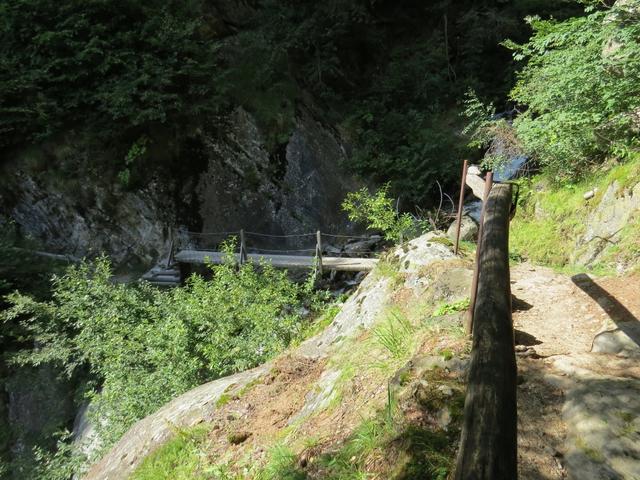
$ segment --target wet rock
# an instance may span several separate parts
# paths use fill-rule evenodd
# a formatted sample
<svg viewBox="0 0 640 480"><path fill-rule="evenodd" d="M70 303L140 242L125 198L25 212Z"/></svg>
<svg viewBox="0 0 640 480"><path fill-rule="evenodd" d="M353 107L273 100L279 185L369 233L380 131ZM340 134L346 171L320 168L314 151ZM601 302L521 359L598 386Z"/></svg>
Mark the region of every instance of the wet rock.
<svg viewBox="0 0 640 480"><path fill-rule="evenodd" d="M101 443L96 426L90 419L90 414L92 407L90 403L86 402L81 407L76 415L73 426L73 443L81 453L85 455L88 458L92 458L92 455L100 449Z"/></svg>

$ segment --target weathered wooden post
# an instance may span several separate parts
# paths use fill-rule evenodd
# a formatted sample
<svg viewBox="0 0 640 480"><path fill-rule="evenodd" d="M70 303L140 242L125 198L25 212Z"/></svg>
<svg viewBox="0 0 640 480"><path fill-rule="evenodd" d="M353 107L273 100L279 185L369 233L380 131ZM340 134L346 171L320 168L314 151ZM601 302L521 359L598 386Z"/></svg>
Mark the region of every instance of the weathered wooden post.
<svg viewBox="0 0 640 480"><path fill-rule="evenodd" d="M466 176L468 168L468 160L464 160L463 165L461 181L461 185L459 199L458 210L457 215L457 219L455 247L454 253L457 255L459 250L459 245L461 229L462 216L463 208L464 194L466 183Z"/></svg>
<svg viewBox="0 0 640 480"><path fill-rule="evenodd" d="M169 226L169 241L170 239L169 253L166 264L166 268L168 271L173 263L174 255L174 241L173 228Z"/></svg>
<svg viewBox="0 0 640 480"><path fill-rule="evenodd" d="M479 274L478 291L474 314L473 342L468 374L463 426L454 480L517 480L517 441L516 366L512 320L508 244L509 217L512 198L511 184L497 184L492 190L486 202L485 221L481 240L482 250L479 260Z"/></svg>
<svg viewBox="0 0 640 480"><path fill-rule="evenodd" d="M241 265L247 262L246 244L244 230L245 229L241 229L240 232L240 263Z"/></svg>
<svg viewBox="0 0 640 480"><path fill-rule="evenodd" d="M316 262L317 274L318 278L322 276L323 271L322 258L322 244L321 231L317 229L316 238L317 236L316 249Z"/></svg>
<svg viewBox="0 0 640 480"><path fill-rule="evenodd" d="M483 228L486 209L487 208L488 198L492 188L493 182L493 172L488 172L485 179L485 183L483 195L483 203L480 216L474 268L474 270L470 295L470 306L469 311L465 319L465 333L468 335L472 333L473 327L474 308L475 306L478 288L479 267L480 263L480 257L483 246Z"/></svg>

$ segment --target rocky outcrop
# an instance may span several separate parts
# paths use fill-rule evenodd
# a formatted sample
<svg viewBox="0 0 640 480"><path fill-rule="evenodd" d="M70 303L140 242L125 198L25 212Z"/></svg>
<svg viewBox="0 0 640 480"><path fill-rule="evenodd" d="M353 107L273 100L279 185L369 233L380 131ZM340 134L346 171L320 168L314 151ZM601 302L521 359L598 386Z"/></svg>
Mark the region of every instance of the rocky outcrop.
<svg viewBox="0 0 640 480"><path fill-rule="evenodd" d="M618 181L614 181L605 191L596 207L592 210L585 220L586 230L584 234L577 242L578 247L576 256L573 260L579 264L588 265L597 261L609 246L613 245L620 240L623 229L640 210L640 183L632 187L624 187Z"/></svg>
<svg viewBox="0 0 640 480"><path fill-rule="evenodd" d="M215 137L205 137L206 152L209 159L208 169L200 177L197 189L204 231L211 232L249 228L254 231L278 234L306 233L318 229L344 232L348 221L339 206L346 194L359 186L354 179L341 173L341 166L346 159L346 153L336 136L312 118L308 112L302 111L295 120L295 128L286 144L279 146L274 153L269 153L255 119L239 107L229 118L223 134Z"/></svg>
<svg viewBox="0 0 640 480"><path fill-rule="evenodd" d="M475 241L477 237L478 233L478 225L474 219L470 215L464 214L461 219L460 234L460 240L465 241ZM458 224L456 219L450 226L447 231L447 236L451 241L455 242L456 236L456 232Z"/></svg>
<svg viewBox="0 0 640 480"><path fill-rule="evenodd" d="M54 368L48 365L42 365L35 367L18 367L6 378L4 387L8 397L8 418L12 432L6 432L7 436L11 436L11 452L15 459L21 457L29 458L30 451L34 445L42 444L42 438L49 438L55 433L61 431L66 427L68 419L73 416L73 390L70 382L59 377Z"/></svg>
<svg viewBox="0 0 640 480"><path fill-rule="evenodd" d="M85 157L92 155L92 146L65 140L65 147L46 145L34 161L31 153L21 153L5 162L0 183L0 217L14 221L24 235L36 239L46 251L81 258L107 253L116 265L125 267L148 266L167 253L169 245L169 227L178 227L189 230L215 232L245 229L267 233L294 233L314 231L319 228L342 233L348 230L348 222L339 205L347 193L360 185L340 169L347 156L338 136L317 121L302 107L298 113L290 138L282 145L269 148L253 116L240 107L213 126L196 130L186 141L188 146L162 148L160 138L149 149L151 157L166 157L164 162L177 170L175 175L152 174L144 186L125 188L111 175L90 174L73 168L91 163ZM102 162L106 164L115 162L104 152Z"/></svg>
<svg viewBox="0 0 640 480"><path fill-rule="evenodd" d="M71 195L62 188L44 182L41 177L21 171L14 173L10 185L3 185L5 192L4 197L12 197L5 204L4 214L16 223L23 234L36 239L47 249L53 252L79 258L96 256L104 252L108 254L116 265L141 263L149 264L168 249L166 215L157 189L151 186L136 192L114 192L103 185L87 182L80 187L84 191ZM89 197L92 203L84 202Z"/></svg>

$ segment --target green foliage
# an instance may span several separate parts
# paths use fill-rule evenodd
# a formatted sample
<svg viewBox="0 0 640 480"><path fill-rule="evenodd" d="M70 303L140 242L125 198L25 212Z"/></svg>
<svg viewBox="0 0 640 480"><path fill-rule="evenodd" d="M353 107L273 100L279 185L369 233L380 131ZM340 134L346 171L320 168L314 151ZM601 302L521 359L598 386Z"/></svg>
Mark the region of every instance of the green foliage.
<svg viewBox="0 0 640 480"><path fill-rule="evenodd" d="M1 4L0 45L0 146L13 145L46 138L70 127L85 125L101 129L106 137L119 134L119 129L171 122L215 111L217 99L214 80L216 73L216 43L211 40L204 21L204 3L198 0L137 2L130 0L107 2L96 0L77 2L69 0L6 0Z"/></svg>
<svg viewBox="0 0 640 480"><path fill-rule="evenodd" d="M206 427L199 426L194 428L176 431L174 437L144 459L142 463L131 476L131 480L189 480L193 479L204 480L212 477L202 472L202 468L205 463L203 457L206 440L209 432ZM219 479L215 475L213 479Z"/></svg>
<svg viewBox="0 0 640 480"><path fill-rule="evenodd" d="M255 476L256 480L305 480L308 478L305 472L298 468L297 461L297 457L290 449L283 445L278 444L269 451L269 460L265 466Z"/></svg>
<svg viewBox="0 0 640 480"><path fill-rule="evenodd" d="M462 133L467 136L469 148L485 150L482 162L482 167L491 170L502 166L513 157L523 153L522 147L511 125L503 118L496 118L494 103L484 104L473 90L469 90L465 96L463 116L467 118L467 123Z"/></svg>
<svg viewBox="0 0 640 480"><path fill-rule="evenodd" d="M138 166L147 154L148 148L150 141L149 137L143 135L136 141L131 146L125 157L124 168L118 172L117 177L119 182L122 187L126 188L130 186L132 173L137 165Z"/></svg>
<svg viewBox="0 0 640 480"><path fill-rule="evenodd" d="M456 114L462 94L470 87L491 98L501 98L511 86L512 78L509 54L497 44L507 36L526 41L528 29L521 19L527 14L565 14L566 5L546 0L519 0L506 3L462 1L420 2L405 0L393 3L364 0L296 1L268 0L263 2L251 24L253 28L243 31L237 52L249 51L248 57L257 59L251 67L251 79L258 79L258 88L244 89L245 92L267 92L270 85L295 82L303 92L310 92L331 124L339 124L353 146L353 153L346 166L354 172L380 183L390 182L394 195L400 195L409 205L430 203L437 192L436 180L443 184L455 178L460 157L466 150L457 133ZM274 91L283 106L279 109L276 102L252 102L272 105L270 118L285 120L294 94ZM240 83L245 84L249 75L240 75ZM253 106L252 111L266 110Z"/></svg>
<svg viewBox="0 0 640 480"><path fill-rule="evenodd" d="M375 230L383 232L386 240L398 242L415 231L415 223L414 219L410 214L404 213L398 213L394 207L394 203L393 199L389 197L389 185L385 185L374 194L370 194L367 188L363 188L358 191L349 193L341 206L348 214L350 221L365 223L369 229Z"/></svg>
<svg viewBox="0 0 640 480"><path fill-rule="evenodd" d="M86 456L76 450L71 444L72 436L70 432L66 431L57 435L57 447L54 452L46 451L39 447L35 447L34 451L35 471L32 475L39 480L68 480L74 476L83 473L86 465Z"/></svg>
<svg viewBox="0 0 640 480"><path fill-rule="evenodd" d="M559 179L570 179L585 174L593 163L602 160L608 155L623 157L632 149L637 147L640 127L636 117L640 107L640 94L637 79L640 75L640 11L632 4L626 6L619 4L608 10L594 10L591 6L589 15L563 21L530 19L535 35L525 44L506 43L514 52L515 59L526 63L511 94L514 100L528 107L527 111L516 119L514 126L526 150L534 155L541 164Z"/></svg>
<svg viewBox="0 0 640 480"><path fill-rule="evenodd" d="M104 257L93 263L71 267L65 275L53 278L53 300L43 303L17 293L8 296L11 307L3 315L5 321L19 322L39 346L38 350L16 353L12 362L36 364L56 361L70 376L79 369L88 368L101 390L92 394L102 438L107 447L135 422L179 394L206 381L255 366L281 351L303 334L305 321L301 314L303 301L310 296L303 286L289 281L284 271L279 271L266 264L257 269L251 263L238 267L231 263L211 267L213 280L207 281L197 276L192 277L185 287L163 292L143 283L137 287L112 283L110 263Z"/></svg>
<svg viewBox="0 0 640 480"><path fill-rule="evenodd" d="M510 250L515 258L571 271L584 271L585 267L573 264L582 251L577 245L578 240L585 232L585 219L599 202L601 195L614 181L623 188L632 187L640 181L640 159L635 156L624 164L612 166L607 173L597 172L575 183L558 185L544 175L535 177L531 181L535 188L522 181L518 210L510 228ZM611 272L617 263L632 265L636 263L638 250L637 234L640 222L636 216L619 233L621 241L606 246L600 261L588 268L593 271ZM583 197L584 193L597 188L597 195L587 203Z"/></svg>
<svg viewBox="0 0 640 480"><path fill-rule="evenodd" d="M405 315L398 309L391 309L383 322L375 327L373 334L379 344L388 350L392 357L397 358L402 358L407 354L411 344L411 337L415 329Z"/></svg>
<svg viewBox="0 0 640 480"><path fill-rule="evenodd" d="M451 303L445 303L441 305L434 311L433 316L441 316L463 311L468 309L470 305L470 300L467 298Z"/></svg>

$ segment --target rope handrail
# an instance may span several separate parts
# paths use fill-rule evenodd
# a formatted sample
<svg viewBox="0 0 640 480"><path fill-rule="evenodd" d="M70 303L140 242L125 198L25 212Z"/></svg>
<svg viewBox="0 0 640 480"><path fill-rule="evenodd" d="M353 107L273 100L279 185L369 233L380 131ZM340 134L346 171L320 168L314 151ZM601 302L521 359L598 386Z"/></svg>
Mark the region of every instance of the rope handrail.
<svg viewBox="0 0 640 480"><path fill-rule="evenodd" d="M185 233L190 236L218 236L239 235L240 231L217 232L195 232L187 231L183 233Z"/></svg>
<svg viewBox="0 0 640 480"><path fill-rule="evenodd" d="M244 231L245 235L255 236L269 238L290 238L311 237L316 236L316 232L311 233L291 234L282 235L272 234L267 234L258 232ZM362 235L353 235L335 234L321 232L322 237L368 240L381 239L384 237L380 234ZM202 237L211 236L218 236L239 235L240 231L205 232L204 232L182 231L189 236L198 236Z"/></svg>
<svg viewBox="0 0 640 480"><path fill-rule="evenodd" d="M315 249L264 249L260 248L246 247L250 252L263 253L281 253L296 252L300 253L302 252L306 253L315 252Z"/></svg>
<svg viewBox="0 0 640 480"><path fill-rule="evenodd" d="M344 235L338 234L321 233L322 236L336 238L360 239L370 240L379 239L377 238L382 239L383 238L381 235L377 234L373 234L369 236Z"/></svg>
<svg viewBox="0 0 640 480"><path fill-rule="evenodd" d="M244 231L245 235L257 236L261 237L270 238L294 238L316 236L316 232L312 233L294 234L285 235L265 234L256 232Z"/></svg>

